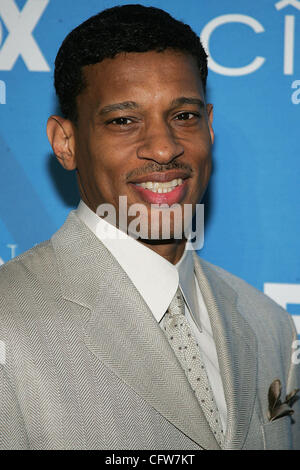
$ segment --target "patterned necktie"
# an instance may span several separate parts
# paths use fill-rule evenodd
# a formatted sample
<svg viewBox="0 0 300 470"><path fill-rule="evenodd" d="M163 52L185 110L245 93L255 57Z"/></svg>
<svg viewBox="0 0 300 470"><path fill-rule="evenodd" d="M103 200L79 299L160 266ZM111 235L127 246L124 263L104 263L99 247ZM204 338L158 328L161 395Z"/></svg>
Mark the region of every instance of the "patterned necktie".
<svg viewBox="0 0 300 470"><path fill-rule="evenodd" d="M162 321L162 328L183 369L199 403L204 413L210 427L218 443L222 447L224 440L224 435L218 409L215 401L198 345L194 337L184 314L184 300L179 287Z"/></svg>

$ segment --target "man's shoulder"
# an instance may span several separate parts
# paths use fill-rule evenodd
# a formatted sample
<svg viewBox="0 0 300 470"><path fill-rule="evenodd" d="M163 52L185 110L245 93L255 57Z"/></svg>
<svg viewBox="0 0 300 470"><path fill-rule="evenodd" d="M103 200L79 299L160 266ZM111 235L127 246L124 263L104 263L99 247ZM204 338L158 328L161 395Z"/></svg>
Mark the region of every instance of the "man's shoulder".
<svg viewBox="0 0 300 470"><path fill-rule="evenodd" d="M51 270L56 269L56 260L51 240L47 240L39 244L28 250L4 264L0 268L0 291L3 296L13 288L17 286L27 285L29 280L37 279L39 276L48 272L50 274Z"/></svg>
<svg viewBox="0 0 300 470"><path fill-rule="evenodd" d="M260 328L262 332L266 327L270 333L270 329L278 332L279 330L291 332L295 335L295 327L291 316L286 310L265 294L244 280L222 268L211 263L201 258L201 262L205 269L210 272L212 276L216 276L232 288L235 292L237 296L237 305L241 314L242 314L248 323L255 329Z"/></svg>
<svg viewBox="0 0 300 470"><path fill-rule="evenodd" d="M50 274L57 270L57 259L55 246L58 244L62 245L62 251L69 243L69 235L80 236L78 229L80 222L74 215L74 211L71 211L63 225L52 235L50 239L40 243L4 264L0 268L0 291L3 291L3 286L10 280L21 281L27 278L38 276L45 272Z"/></svg>
<svg viewBox="0 0 300 470"><path fill-rule="evenodd" d="M276 303L269 297L246 281L219 266L213 264L201 258L201 262L205 269L210 271L214 275L221 279L229 285L237 293L238 297L248 298L251 299L251 303L253 304L253 302L266 303L268 306L273 307L281 312L285 312L285 310Z"/></svg>

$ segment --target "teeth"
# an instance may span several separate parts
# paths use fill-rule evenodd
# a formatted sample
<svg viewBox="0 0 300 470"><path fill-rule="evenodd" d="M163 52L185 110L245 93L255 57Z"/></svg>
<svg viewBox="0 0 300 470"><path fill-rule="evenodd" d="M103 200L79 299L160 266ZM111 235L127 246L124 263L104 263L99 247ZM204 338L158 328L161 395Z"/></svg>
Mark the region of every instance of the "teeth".
<svg viewBox="0 0 300 470"><path fill-rule="evenodd" d="M182 184L183 180L180 178L167 182L154 182L150 181L141 183L142 184L137 184L137 186L140 186L153 192L160 193L166 193L170 192L177 186Z"/></svg>

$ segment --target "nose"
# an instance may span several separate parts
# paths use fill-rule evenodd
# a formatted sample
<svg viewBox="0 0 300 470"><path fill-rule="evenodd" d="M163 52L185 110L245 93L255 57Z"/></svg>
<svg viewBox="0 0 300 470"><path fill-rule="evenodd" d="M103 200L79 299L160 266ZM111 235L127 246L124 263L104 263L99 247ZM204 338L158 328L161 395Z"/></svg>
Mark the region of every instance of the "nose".
<svg viewBox="0 0 300 470"><path fill-rule="evenodd" d="M157 121L146 127L142 141L138 147L137 152L138 158L152 160L161 164L167 164L184 153L184 148L176 139L172 130L166 122Z"/></svg>

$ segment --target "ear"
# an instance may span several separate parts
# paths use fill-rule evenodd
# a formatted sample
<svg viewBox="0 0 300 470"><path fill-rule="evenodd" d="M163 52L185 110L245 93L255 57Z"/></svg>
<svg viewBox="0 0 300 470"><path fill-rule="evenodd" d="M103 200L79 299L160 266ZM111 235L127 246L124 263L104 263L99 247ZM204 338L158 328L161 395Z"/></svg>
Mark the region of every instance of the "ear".
<svg viewBox="0 0 300 470"><path fill-rule="evenodd" d="M209 132L210 132L211 139L212 145L214 142L214 132L212 127L213 117L213 105L209 103L209 104L206 105L206 108L208 119Z"/></svg>
<svg viewBox="0 0 300 470"><path fill-rule="evenodd" d="M48 118L47 124L47 133L48 139L57 158L59 162L65 169L69 170L73 170L76 168L75 151L75 141L74 137L73 126L70 120L61 117L59 116L53 115Z"/></svg>

